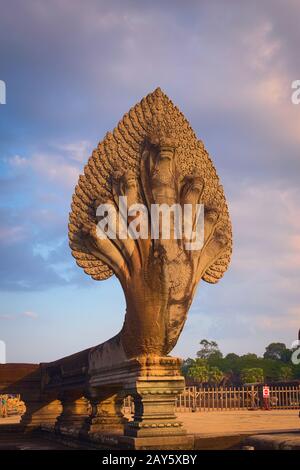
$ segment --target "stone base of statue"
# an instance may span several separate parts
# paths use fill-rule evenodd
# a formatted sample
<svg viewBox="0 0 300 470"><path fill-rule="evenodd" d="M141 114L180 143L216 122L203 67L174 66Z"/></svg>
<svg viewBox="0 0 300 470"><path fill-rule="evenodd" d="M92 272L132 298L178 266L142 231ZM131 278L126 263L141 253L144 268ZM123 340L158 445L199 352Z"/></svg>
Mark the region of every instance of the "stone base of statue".
<svg viewBox="0 0 300 470"><path fill-rule="evenodd" d="M176 375L172 376L162 375L157 375L149 376L149 369L147 375L137 377L136 381L127 388L129 395L133 396L134 406L134 411L133 420L126 423L125 428L125 436L144 437L171 435L185 435L186 431L183 428L182 424L177 418L175 414L175 404L176 396L184 389L184 381L183 377ZM170 367L167 371L170 372Z"/></svg>
<svg viewBox="0 0 300 470"><path fill-rule="evenodd" d="M114 404L118 395L116 391L117 384L122 391L122 397L131 395L134 405L133 419L124 423L124 436L138 438L161 436L185 436L186 432L175 414L175 397L183 391L185 383L179 369L181 363L180 359L169 357L149 356L151 355L133 359L109 368L102 367L94 371L90 383L91 387L101 390L105 389L108 397L110 384L112 394L110 400L114 399ZM117 419L118 407L114 412ZM99 428L95 427L97 431L101 429L102 421ZM102 427L102 433L106 429Z"/></svg>

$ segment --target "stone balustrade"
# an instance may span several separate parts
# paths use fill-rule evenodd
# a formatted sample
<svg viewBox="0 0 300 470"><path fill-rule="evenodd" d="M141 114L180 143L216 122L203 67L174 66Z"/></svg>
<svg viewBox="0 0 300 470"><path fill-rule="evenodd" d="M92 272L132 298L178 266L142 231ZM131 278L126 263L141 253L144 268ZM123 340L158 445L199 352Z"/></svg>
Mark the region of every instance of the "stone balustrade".
<svg viewBox="0 0 300 470"><path fill-rule="evenodd" d="M182 442L183 448L191 445L191 439L175 416L175 398L184 389L184 379L179 372L180 360L176 358L151 356L133 359L110 367L90 365L92 350L87 350L51 363L33 364L12 364L0 365L0 393L19 393L26 404L26 411L19 426L25 432L40 431L53 433L53 436L87 441L104 445L105 442L115 442L117 447L136 448L140 445L156 446L159 440L162 447L170 448L172 441L176 442L176 449ZM130 395L134 403L134 413L132 417L125 417L122 411L124 398Z"/></svg>

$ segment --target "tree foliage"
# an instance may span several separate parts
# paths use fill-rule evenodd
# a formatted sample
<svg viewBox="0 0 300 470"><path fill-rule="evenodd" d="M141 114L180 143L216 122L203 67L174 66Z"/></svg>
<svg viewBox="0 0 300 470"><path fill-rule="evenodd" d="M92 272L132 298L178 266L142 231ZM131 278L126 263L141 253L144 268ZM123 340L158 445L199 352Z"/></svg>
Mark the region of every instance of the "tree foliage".
<svg viewBox="0 0 300 470"><path fill-rule="evenodd" d="M215 341L211 341L204 339L203 338L200 342L201 348L197 353L197 357L202 359L206 359L206 360L214 358L222 358L223 356L219 349L218 345Z"/></svg>
<svg viewBox="0 0 300 470"><path fill-rule="evenodd" d="M247 369L242 369L240 374L241 380L243 384L250 383L263 382L264 380L264 372L262 368L245 368Z"/></svg>
<svg viewBox="0 0 300 470"><path fill-rule="evenodd" d="M286 351L287 349L285 344L283 343L274 343L276 342L269 344L266 348L266 350L263 357L266 359L282 360L283 357L285 357Z"/></svg>
<svg viewBox="0 0 300 470"><path fill-rule="evenodd" d="M196 358L193 362L189 364L188 370L187 372L187 376L193 378L197 382L202 384L206 383L210 385L219 385L224 376L223 372L217 367L208 365L207 360L199 358Z"/></svg>
<svg viewBox="0 0 300 470"><path fill-rule="evenodd" d="M267 346L262 358L253 353L244 354L240 356L235 353L229 353L224 357L215 341L210 341L203 338L200 342L201 349L197 352L197 359L188 358L183 364L182 371L185 376L190 378L199 383L208 383L212 385L217 385L221 381L236 385L243 383L260 382L266 381L270 382L300 379L300 364L296 365L291 362L291 358L292 350L288 349L284 343L274 342Z"/></svg>
<svg viewBox="0 0 300 470"><path fill-rule="evenodd" d="M280 369L279 377L281 381L286 381L291 379L293 375L293 371L291 367L289 366L282 366Z"/></svg>

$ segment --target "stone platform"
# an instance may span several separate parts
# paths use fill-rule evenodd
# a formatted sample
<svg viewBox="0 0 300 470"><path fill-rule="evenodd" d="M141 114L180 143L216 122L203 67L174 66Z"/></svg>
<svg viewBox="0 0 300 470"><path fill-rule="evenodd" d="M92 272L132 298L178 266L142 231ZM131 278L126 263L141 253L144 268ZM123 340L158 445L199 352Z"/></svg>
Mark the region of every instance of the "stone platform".
<svg viewBox="0 0 300 470"><path fill-rule="evenodd" d="M185 449L229 449L241 447L246 440L253 436L284 434L299 430L298 410L247 411L249 410L184 413L175 412L175 398L183 390L184 380L180 373L179 360L171 357L148 357L131 360L112 367L100 367L95 358L90 375L85 367L88 356L87 350L51 363L39 365L9 364L0 366L0 390L5 393L19 393L26 404L26 412L23 416L20 424L13 424L11 419L5 420L5 425L0 427L0 441L6 438L7 445L14 446L14 434L19 440L41 447L41 440L51 441L53 445L92 449ZM123 415L122 408L124 396L132 396L135 407L133 415ZM262 438L271 445L283 446L282 441L275 445L271 438Z"/></svg>
<svg viewBox="0 0 300 470"><path fill-rule="evenodd" d="M173 437L171 445L167 437L159 439L155 438L125 438L113 436L103 436L102 443L94 443L73 439L69 439L45 433L39 433L27 434L10 431L4 432L0 432L0 450L94 450L101 449L112 450L116 449L121 450L133 449L138 450L172 450L175 446L177 450L233 450L247 448L253 448L253 450L300 450L300 431L282 433L278 432L253 435L242 433L228 434L211 436L195 435L188 435L183 439L179 438L176 444Z"/></svg>
<svg viewBox="0 0 300 470"><path fill-rule="evenodd" d="M266 434L249 436L244 440L244 445L247 446L253 447L253 450L300 450L300 431L294 431L296 432L278 433Z"/></svg>
<svg viewBox="0 0 300 470"><path fill-rule="evenodd" d="M36 432L29 435L23 435L17 432L17 417L12 418L0 419L0 440L3 450L5 445L9 448L42 449L47 448L58 449L62 448L91 449L112 449L116 448L129 449L141 449L145 447L155 449L165 448L170 449L174 446L178 449L213 450L228 449L237 449L247 445L260 449L286 449L293 448L298 449L300 437L298 410L274 410L267 412L259 410L253 411L234 411L194 413L177 413L179 419L183 424L187 431L185 436L172 437L172 444L167 437L153 438L137 438L126 436L120 434L96 436L94 442L89 442L85 439L73 439L47 432Z"/></svg>

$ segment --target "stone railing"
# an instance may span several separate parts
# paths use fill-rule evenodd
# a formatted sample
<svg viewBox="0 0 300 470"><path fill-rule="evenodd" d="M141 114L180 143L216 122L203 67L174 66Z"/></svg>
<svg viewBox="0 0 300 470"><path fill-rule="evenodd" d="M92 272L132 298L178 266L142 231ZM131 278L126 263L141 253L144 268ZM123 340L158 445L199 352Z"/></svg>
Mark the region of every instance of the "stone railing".
<svg viewBox="0 0 300 470"><path fill-rule="evenodd" d="M172 357L147 357L134 359L107 367L97 367L95 363L91 364L92 348L65 358L50 363L34 364L12 364L0 365L0 393L19 393L26 404L26 413L22 416L20 427L25 432L36 430L48 431L65 438L85 440L96 443L138 448L142 442L148 447L159 445L170 449L173 445L177 448L192 447L192 438L188 436L175 415L175 397L184 390L184 380L179 371L180 360ZM122 412L124 400L129 395L134 403L134 413L132 421L125 418Z"/></svg>

